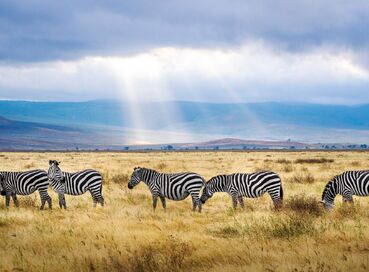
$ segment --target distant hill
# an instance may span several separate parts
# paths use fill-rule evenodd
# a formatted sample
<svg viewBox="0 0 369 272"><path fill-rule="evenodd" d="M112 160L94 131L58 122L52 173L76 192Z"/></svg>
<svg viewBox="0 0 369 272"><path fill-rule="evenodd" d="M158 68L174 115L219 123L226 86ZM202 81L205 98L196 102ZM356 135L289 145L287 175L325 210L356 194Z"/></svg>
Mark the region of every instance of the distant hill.
<svg viewBox="0 0 369 272"><path fill-rule="evenodd" d="M81 148L90 148L99 147L100 143L99 140L102 136L90 130L64 126L45 124L32 122L14 121L0 116L0 150L29 150L33 149L38 150L59 150Z"/></svg>
<svg viewBox="0 0 369 272"><path fill-rule="evenodd" d="M219 148L251 148L256 147L261 148L265 147L266 148L290 148L294 147L299 148L315 148L316 145L297 142L287 141L265 141L249 140L245 140L233 138L223 138L216 140L196 143L182 144L178 146L181 148L194 148L194 147L210 149Z"/></svg>
<svg viewBox="0 0 369 272"><path fill-rule="evenodd" d="M349 106L294 103L243 103L235 104L225 103L221 104L194 102L159 102L130 104L107 100L98 100L83 102L41 102L19 101L0 101L0 125L0 135L3 139L12 135L12 140L47 141L56 146L64 146L112 147L130 145L137 143L144 144L153 144L205 142L212 139L234 138L239 139L256 139L263 141L283 142L290 139L298 145L298 143L351 143L364 144L369 142L369 105ZM2 147L7 145L5 141Z"/></svg>

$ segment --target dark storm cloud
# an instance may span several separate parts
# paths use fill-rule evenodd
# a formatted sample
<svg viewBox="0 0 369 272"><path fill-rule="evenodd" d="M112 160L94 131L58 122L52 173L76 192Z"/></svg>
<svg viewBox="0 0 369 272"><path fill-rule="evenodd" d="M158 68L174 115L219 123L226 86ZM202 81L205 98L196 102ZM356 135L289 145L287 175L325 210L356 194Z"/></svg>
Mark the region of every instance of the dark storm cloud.
<svg viewBox="0 0 369 272"><path fill-rule="evenodd" d="M369 32L366 28L369 24L369 1L342 1L338 0L320 1L297 1L293 0L283 1L231 1L227 0L189 1L176 0L168 1L94 1L88 0L58 1L31 0L27 1L2 0L0 4L0 60L22 62L79 58L90 55L116 55L146 50L150 48L163 46L206 47L223 47L236 46L248 40L262 40L277 47L283 47L290 51L328 44L364 52L369 44Z"/></svg>

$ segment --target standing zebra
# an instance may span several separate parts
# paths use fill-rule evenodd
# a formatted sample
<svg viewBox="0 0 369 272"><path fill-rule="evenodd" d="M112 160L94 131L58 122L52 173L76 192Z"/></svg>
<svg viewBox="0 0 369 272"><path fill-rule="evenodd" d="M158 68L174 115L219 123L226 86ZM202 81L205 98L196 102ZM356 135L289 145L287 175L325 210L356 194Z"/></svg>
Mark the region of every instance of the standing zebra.
<svg viewBox="0 0 369 272"><path fill-rule="evenodd" d="M327 183L325 187L322 195L322 199L321 203L323 203L325 208L331 210L334 206L334 200L337 194L342 195L344 202L349 202L353 203L353 195L360 196L369 196L369 170L364 171L346 171L339 175L335 176L332 180Z"/></svg>
<svg viewBox="0 0 369 272"><path fill-rule="evenodd" d="M17 198L17 194L22 195L28 195L38 190L41 200L41 204L40 209L43 210L45 205L46 200L48 203L49 209L52 209L52 202L51 198L48 193L48 177L46 171L40 170L30 170L32 171L18 172L0 172L0 186L1 194L6 196L6 206L9 207L10 201L11 196L15 204L18 208L19 204Z"/></svg>
<svg viewBox="0 0 369 272"><path fill-rule="evenodd" d="M157 198L160 197L163 208L166 209L166 198L179 201L184 199L191 194L194 212L198 206L198 211L201 212L200 190L204 185L205 180L198 174L189 172L181 173L174 173L170 174L160 173L154 170L139 167L135 167L127 188L132 189L142 180L149 188L152 194L154 211L156 209L157 203Z"/></svg>
<svg viewBox="0 0 369 272"><path fill-rule="evenodd" d="M104 199L102 195L102 177L100 173L95 170L84 170L79 172L73 173L62 172L59 167L59 163L54 160L50 160L49 165L48 176L51 186L56 193L58 193L59 200L59 204L60 208L64 207L66 210L66 203L64 194L73 195L83 195L86 191L90 191L91 195L93 199L93 206L96 207L96 203L100 203L103 207L104 203Z"/></svg>
<svg viewBox="0 0 369 272"><path fill-rule="evenodd" d="M266 192L268 192L274 203L275 208L281 208L283 201L283 191L280 177L276 173L267 171L259 172L247 174L237 173L229 175L219 175L212 178L207 182L203 191L201 198L203 204L210 198L212 197L215 192L227 192L232 198L233 204L233 208L236 209L238 201L243 209L244 207L243 197L254 198L262 196Z"/></svg>

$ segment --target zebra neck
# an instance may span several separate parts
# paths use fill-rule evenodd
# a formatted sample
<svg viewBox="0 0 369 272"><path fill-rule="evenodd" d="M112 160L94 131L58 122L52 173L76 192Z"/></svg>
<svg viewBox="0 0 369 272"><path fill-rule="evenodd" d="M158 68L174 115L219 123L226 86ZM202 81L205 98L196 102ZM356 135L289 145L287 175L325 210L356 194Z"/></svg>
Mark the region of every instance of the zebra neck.
<svg viewBox="0 0 369 272"><path fill-rule="evenodd" d="M209 189L213 192L227 192L227 176L223 175L225 176L220 176L216 177L208 183L210 183Z"/></svg>
<svg viewBox="0 0 369 272"><path fill-rule="evenodd" d="M328 203L333 203L336 196L339 192L337 192L337 188L335 187L338 187L336 183L335 185L333 181L332 184L328 185L327 186L324 191L323 196L323 201L324 201Z"/></svg>
<svg viewBox="0 0 369 272"><path fill-rule="evenodd" d="M145 184L149 185L154 181L155 181L160 174L157 172L152 170L146 169L145 169L142 174L142 180Z"/></svg>

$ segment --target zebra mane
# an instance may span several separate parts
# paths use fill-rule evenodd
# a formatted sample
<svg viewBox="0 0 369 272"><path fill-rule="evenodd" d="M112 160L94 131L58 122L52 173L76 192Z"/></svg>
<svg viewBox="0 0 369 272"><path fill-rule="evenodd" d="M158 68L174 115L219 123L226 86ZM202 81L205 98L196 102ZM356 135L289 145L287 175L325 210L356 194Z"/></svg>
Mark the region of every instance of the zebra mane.
<svg viewBox="0 0 369 272"><path fill-rule="evenodd" d="M136 167L135 170L137 169L138 170L147 171L145 172L159 173L159 172L153 169L141 167Z"/></svg>

